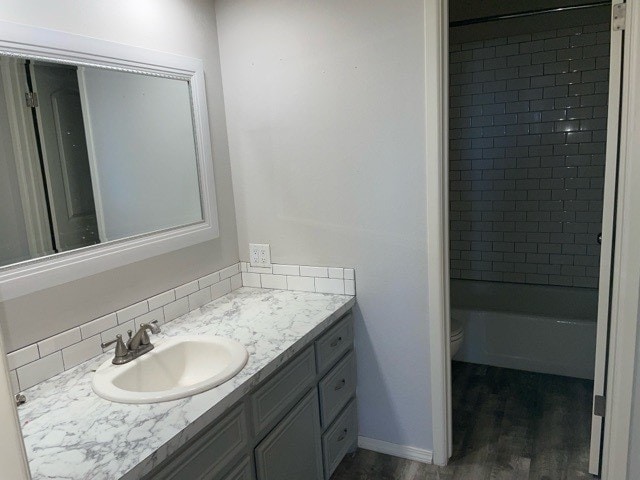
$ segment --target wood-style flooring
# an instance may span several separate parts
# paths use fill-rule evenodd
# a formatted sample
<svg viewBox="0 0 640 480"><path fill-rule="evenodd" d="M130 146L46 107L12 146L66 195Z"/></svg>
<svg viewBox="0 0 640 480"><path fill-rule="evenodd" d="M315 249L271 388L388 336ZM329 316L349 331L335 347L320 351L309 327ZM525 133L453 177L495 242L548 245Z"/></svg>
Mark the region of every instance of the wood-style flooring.
<svg viewBox="0 0 640 480"><path fill-rule="evenodd" d="M588 462L593 381L456 362L452 366L453 383L453 455L447 467L428 465L360 449L355 454L346 456L330 480L474 480L478 479L499 480L565 480L595 478L588 473Z"/></svg>

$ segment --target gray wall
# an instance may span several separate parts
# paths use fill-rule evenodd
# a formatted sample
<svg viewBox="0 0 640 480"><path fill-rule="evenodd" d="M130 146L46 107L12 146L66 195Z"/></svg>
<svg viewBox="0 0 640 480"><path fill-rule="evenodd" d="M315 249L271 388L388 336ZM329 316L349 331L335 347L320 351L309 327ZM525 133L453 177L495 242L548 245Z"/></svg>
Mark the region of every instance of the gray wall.
<svg viewBox="0 0 640 480"><path fill-rule="evenodd" d="M588 287L597 288L600 250L596 240L601 227L606 132L610 34L607 15L603 15L599 24L530 33L475 42L452 44L450 48L450 120L451 278Z"/></svg>
<svg viewBox="0 0 640 480"><path fill-rule="evenodd" d="M75 0L63 0L56 2L37 0L26 2L19 0L4 0L0 6L0 20L39 26L172 53L201 58L204 62L208 103L212 136L220 231L220 238L212 241L19 298L0 304L0 323L8 352L15 349L118 309L238 261L238 246L220 74L215 17L213 3L195 0L115 0L108 2L97 0L86 0L80 5Z"/></svg>
<svg viewBox="0 0 640 480"><path fill-rule="evenodd" d="M421 0L391 1L221 0L216 3L241 258L248 261L248 242L271 243L272 262L320 265L354 266L357 277L356 346L358 366L359 435L429 450L433 446L430 412L426 236L426 161L439 162L439 158L426 158L425 87L425 34L429 44L437 43L437 31L425 32L425 2ZM426 2L427 8L435 8L435 2ZM433 18L435 10L426 13Z"/></svg>

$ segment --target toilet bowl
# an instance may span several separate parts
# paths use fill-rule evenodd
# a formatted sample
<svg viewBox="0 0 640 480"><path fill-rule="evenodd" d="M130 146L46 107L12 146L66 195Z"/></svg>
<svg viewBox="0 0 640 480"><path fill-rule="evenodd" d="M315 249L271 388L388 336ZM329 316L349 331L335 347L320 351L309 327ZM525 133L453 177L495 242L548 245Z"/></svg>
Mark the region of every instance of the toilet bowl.
<svg viewBox="0 0 640 480"><path fill-rule="evenodd" d="M450 356L452 359L458 351L463 341L464 337L464 330L461 322L456 318L452 316L450 324Z"/></svg>

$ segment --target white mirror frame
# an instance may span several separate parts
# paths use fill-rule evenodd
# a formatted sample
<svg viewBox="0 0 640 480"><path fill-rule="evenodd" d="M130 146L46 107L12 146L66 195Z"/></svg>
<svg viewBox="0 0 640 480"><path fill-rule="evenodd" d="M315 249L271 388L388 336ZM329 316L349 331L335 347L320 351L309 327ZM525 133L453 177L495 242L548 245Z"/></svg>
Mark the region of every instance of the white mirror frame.
<svg viewBox="0 0 640 480"><path fill-rule="evenodd" d="M219 236L212 153L205 89L203 64L200 60L57 31L0 21L0 55L4 55L96 67L189 80L191 94L203 217L203 222L78 249L30 260L0 269L0 302L48 288L213 239Z"/></svg>

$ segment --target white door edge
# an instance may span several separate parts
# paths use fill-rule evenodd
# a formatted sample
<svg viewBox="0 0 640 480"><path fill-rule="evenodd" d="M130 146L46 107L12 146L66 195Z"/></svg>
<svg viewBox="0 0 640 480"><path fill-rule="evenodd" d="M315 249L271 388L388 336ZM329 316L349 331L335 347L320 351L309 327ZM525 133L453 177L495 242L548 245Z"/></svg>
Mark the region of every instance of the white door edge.
<svg viewBox="0 0 640 480"><path fill-rule="evenodd" d="M621 90L623 30L611 31L609 82L609 91L607 125L607 138L602 225L602 242L600 252L600 268L598 294L598 306L593 396L595 405L595 396L605 396L605 391L610 304L612 259L615 223L614 219L616 204L616 191L618 160L619 130L620 125L619 121ZM592 416L589 461L589 473L599 475L603 424L603 417L596 415L592 408ZM613 4L622 3L622 0L614 0Z"/></svg>
<svg viewBox="0 0 640 480"><path fill-rule="evenodd" d="M452 453L451 373L449 331L448 189L448 0L437 2L425 0L424 5L426 38L425 43L425 58L437 58L437 65L426 61L425 76L425 88L427 92L437 92L437 95L426 95L425 111L426 125L426 173L427 195L425 199L427 215L428 295L428 315L430 343L431 405L433 440L433 463L445 466ZM434 7L438 10L436 15L430 15Z"/></svg>
<svg viewBox="0 0 640 480"><path fill-rule="evenodd" d="M640 204L640 163L636 157L640 147L640 97L637 87L640 77L640 9L636 2L627 2L626 25L624 39L623 77L618 184L616 222L612 283L611 311L606 389L607 395L603 441L602 479L627 479L635 358L637 338L638 306L640 298L640 249L638 245L640 237L640 216L637 209Z"/></svg>

